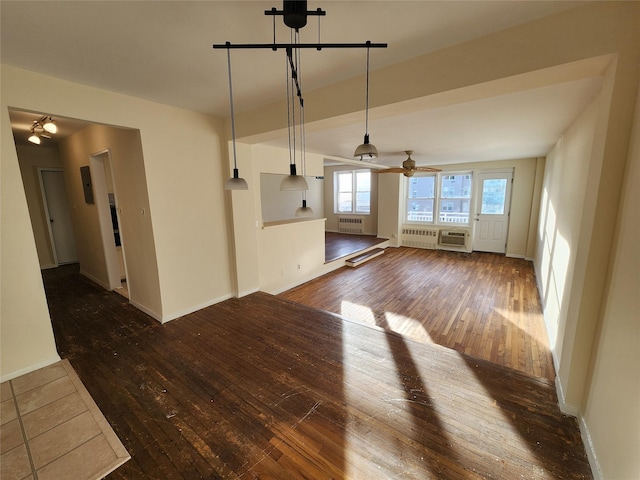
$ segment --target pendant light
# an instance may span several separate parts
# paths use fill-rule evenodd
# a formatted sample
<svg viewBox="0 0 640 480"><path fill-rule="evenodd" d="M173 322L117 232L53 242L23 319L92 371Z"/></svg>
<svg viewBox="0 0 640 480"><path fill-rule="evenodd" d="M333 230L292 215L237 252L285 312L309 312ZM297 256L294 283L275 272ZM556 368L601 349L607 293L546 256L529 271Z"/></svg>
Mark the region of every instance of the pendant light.
<svg viewBox="0 0 640 480"><path fill-rule="evenodd" d="M286 87L287 93L287 116L289 145L290 167L290 174L282 180L280 187L280 191L308 190L308 185L304 176L297 175L296 162L296 130L294 88L295 84L301 110L303 107L303 100L301 92L299 75L298 70L298 49L296 49L297 54L294 62L292 47L287 49ZM292 30L295 44L299 39L299 31L294 35ZM304 123L301 119L301 127Z"/></svg>
<svg viewBox="0 0 640 480"><path fill-rule="evenodd" d="M365 157L370 159L378 157L378 153L377 149L373 144L369 143L368 124L369 93L369 77L370 55L369 41L367 41L367 53L366 76L366 92L365 115L365 128L364 143L358 146L355 151L354 157L359 157L362 161Z"/></svg>
<svg viewBox="0 0 640 480"><path fill-rule="evenodd" d="M235 126L234 112L231 68L230 49L227 49L228 65L229 88L230 98L231 127L232 133L233 161L234 159L233 177L228 179L225 183L225 189L230 190L248 190L248 185L245 179L239 177L239 172L237 166L236 141Z"/></svg>
<svg viewBox="0 0 640 480"><path fill-rule="evenodd" d="M302 173L303 179L306 174L306 141L305 128L304 107L304 103L301 98L300 105L300 114L301 126L300 130L301 144L301 159ZM302 190L302 206L297 208L295 212L295 217L312 217L314 213L311 207L307 206L306 190Z"/></svg>

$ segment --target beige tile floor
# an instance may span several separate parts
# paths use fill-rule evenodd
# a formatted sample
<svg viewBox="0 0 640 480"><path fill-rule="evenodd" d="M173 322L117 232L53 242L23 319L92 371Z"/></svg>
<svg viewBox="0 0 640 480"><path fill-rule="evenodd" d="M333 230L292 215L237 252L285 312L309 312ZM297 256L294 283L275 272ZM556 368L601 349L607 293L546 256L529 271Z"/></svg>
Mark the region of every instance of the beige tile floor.
<svg viewBox="0 0 640 480"><path fill-rule="evenodd" d="M41 480L78 480L101 479L131 458L67 361L63 360L54 364L0 384L0 478L20 480L26 479Z"/></svg>

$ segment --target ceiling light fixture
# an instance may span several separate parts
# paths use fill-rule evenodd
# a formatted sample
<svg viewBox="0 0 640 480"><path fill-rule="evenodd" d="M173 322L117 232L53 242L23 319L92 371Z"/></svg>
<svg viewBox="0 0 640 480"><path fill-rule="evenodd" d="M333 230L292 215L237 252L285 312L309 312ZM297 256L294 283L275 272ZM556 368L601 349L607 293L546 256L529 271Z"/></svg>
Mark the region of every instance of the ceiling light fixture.
<svg viewBox="0 0 640 480"><path fill-rule="evenodd" d="M57 132L57 126L54 122L52 118L49 115L48 117L44 118L44 122L42 125L43 129L48 132L52 134L56 134Z"/></svg>
<svg viewBox="0 0 640 480"><path fill-rule="evenodd" d="M230 104L232 139L233 158L234 164L233 173L233 177L229 178L225 183L225 189L230 190L248 190L248 185L245 179L239 177L239 171L237 167L236 138L235 129L234 106L233 101L232 80L230 50L227 50L228 70Z"/></svg>
<svg viewBox="0 0 640 480"><path fill-rule="evenodd" d="M295 60L292 48L287 48L287 55L286 81L287 93L287 108L288 112L287 119L289 145L290 169L290 174L282 180L280 187L281 191L303 190L308 190L308 185L304 177L297 174L296 163L296 118L295 114L296 108L294 95L297 95L299 102L300 140L301 160L304 153L303 129L304 125L303 116L304 101L302 96L301 87L301 78L299 70L299 50L296 50ZM299 43L299 32L297 29L294 34L292 29L293 43Z"/></svg>
<svg viewBox="0 0 640 480"><path fill-rule="evenodd" d="M31 134L28 138L28 141L37 145L39 145L41 142L40 135L36 133L32 126Z"/></svg>
<svg viewBox="0 0 640 480"><path fill-rule="evenodd" d="M357 147L354 153L354 157L359 157L361 161L365 156L370 159L377 158L378 154L377 148L369 142L368 125L369 94L369 81L370 59L370 50L368 46L367 48L366 75L366 90L365 113L365 128L364 143ZM371 44L367 41L367 45Z"/></svg>
<svg viewBox="0 0 640 480"><path fill-rule="evenodd" d="M281 190L307 190L308 186L304 176L297 175L295 159L295 106L292 107L293 87L295 83L296 92L300 102L301 118L303 109L302 93L300 88L299 57L301 49L313 48L319 51L330 48L367 48L367 124L368 122L368 90L369 52L370 48L387 48L387 43L372 43L368 40L365 44L353 43L320 43L320 19L318 19L318 43L300 43L299 34L299 29L307 25L307 16L325 16L326 12L319 8L314 11L307 11L307 0L283 0L283 10L278 10L274 7L270 10L265 10L264 15L273 16L273 43L261 44L232 44L228 41L224 44L213 44L214 49L245 49L269 49L273 51L280 49L286 49L287 55L287 122L290 139L289 143L290 163L290 174L282 181ZM290 43L276 43L276 16L282 16L285 25L291 29L291 36ZM304 119L300 119L301 136L304 137ZM304 158L304 140L301 138L302 152L301 158ZM303 208L306 208L306 200L303 195ZM234 168L234 179L237 175L237 168ZM234 142L234 167L235 165L235 140ZM365 143L368 143L368 135L365 135ZM230 88L231 92L231 75L229 75ZM232 117L232 130L234 130L234 123ZM378 151L372 146L376 156ZM292 130L294 134L292 143L291 136Z"/></svg>
<svg viewBox="0 0 640 480"><path fill-rule="evenodd" d="M57 133L57 126L54 122L51 116L45 115L38 120L34 120L30 129L31 133L32 134L28 137L28 141L37 145L41 145L41 138L51 138L49 134L53 134Z"/></svg>

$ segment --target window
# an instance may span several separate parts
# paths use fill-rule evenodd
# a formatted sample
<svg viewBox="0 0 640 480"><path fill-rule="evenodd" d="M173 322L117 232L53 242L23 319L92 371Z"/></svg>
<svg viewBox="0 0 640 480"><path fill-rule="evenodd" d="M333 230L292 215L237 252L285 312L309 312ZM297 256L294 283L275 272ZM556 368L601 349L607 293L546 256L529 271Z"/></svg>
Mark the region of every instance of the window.
<svg viewBox="0 0 640 480"><path fill-rule="evenodd" d="M346 213L369 214L370 210L371 186L371 174L369 170L354 170L352 171L339 171L334 173L334 183L335 193L334 209L335 213Z"/></svg>
<svg viewBox="0 0 640 480"><path fill-rule="evenodd" d="M435 180L435 176L409 177L409 189L407 203L407 221L429 222L433 222L434 200Z"/></svg>
<svg viewBox="0 0 640 480"><path fill-rule="evenodd" d="M469 224L469 212L471 197L471 175L467 174L457 174L455 175L447 175L443 176L440 202L439 223L454 223Z"/></svg>
<svg viewBox="0 0 640 480"><path fill-rule="evenodd" d="M469 224L469 214L471 202L473 175L468 173L461 174L445 173L409 177L407 183L406 220L410 222L426 222L442 224ZM434 212L439 213L434 219Z"/></svg>

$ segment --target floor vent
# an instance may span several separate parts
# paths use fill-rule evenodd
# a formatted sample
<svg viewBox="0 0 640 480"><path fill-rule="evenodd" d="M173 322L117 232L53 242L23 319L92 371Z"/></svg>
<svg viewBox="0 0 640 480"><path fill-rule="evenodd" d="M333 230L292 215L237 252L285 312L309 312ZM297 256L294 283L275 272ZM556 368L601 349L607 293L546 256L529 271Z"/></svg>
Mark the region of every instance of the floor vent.
<svg viewBox="0 0 640 480"><path fill-rule="evenodd" d="M364 234L363 221L362 217L349 217L339 216L338 219L338 233Z"/></svg>
<svg viewBox="0 0 640 480"><path fill-rule="evenodd" d="M409 227L404 227L402 230L401 242L403 246L419 248L432 249L437 249L438 230L431 228Z"/></svg>

